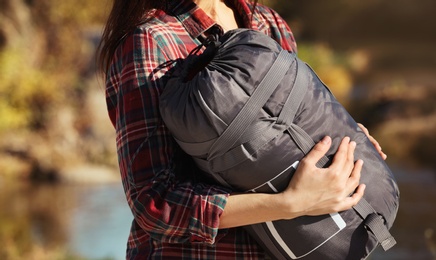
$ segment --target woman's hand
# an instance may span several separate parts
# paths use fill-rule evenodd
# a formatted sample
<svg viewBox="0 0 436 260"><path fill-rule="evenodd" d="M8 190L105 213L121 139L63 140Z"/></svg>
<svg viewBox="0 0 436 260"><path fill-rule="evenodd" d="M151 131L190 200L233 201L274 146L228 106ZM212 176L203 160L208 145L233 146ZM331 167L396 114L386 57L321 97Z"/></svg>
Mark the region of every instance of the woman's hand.
<svg viewBox="0 0 436 260"><path fill-rule="evenodd" d="M233 194L229 196L223 213L220 218L220 228L227 228L241 226L282 219L290 219L306 215L320 215L338 212L346 210L357 204L364 194L365 184L359 184L363 162L361 159L354 162L354 151L356 146L356 142L351 142L349 137L344 138L341 143L331 165L327 168L319 168L315 165L327 152L331 145L331 137L325 137L322 141L315 145L313 149L302 159L294 175L285 191L273 194L261 193L251 193Z"/></svg>
<svg viewBox="0 0 436 260"><path fill-rule="evenodd" d="M376 141L374 137L369 134L369 130L361 124L359 122L358 125L367 136L378 152L383 159L384 160L388 159L387 158L387 155L383 152L381 147L377 141Z"/></svg>
<svg viewBox="0 0 436 260"><path fill-rule="evenodd" d="M309 154L302 159L287 189L280 194L288 212L287 218L292 218L304 215L319 215L343 211L348 209L357 204L364 194L365 184L359 184L363 162L359 160L354 163L354 152L356 145L355 141L351 142L349 137L345 137L341 143L331 165L327 168L319 168L315 165L325 154L331 146L331 137L326 137L315 146Z"/></svg>

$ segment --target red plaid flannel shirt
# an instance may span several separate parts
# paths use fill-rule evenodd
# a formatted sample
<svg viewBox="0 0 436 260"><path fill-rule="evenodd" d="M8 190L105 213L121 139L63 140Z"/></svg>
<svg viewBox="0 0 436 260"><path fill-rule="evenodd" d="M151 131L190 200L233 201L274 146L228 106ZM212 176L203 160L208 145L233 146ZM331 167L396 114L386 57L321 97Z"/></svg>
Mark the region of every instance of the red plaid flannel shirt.
<svg viewBox="0 0 436 260"><path fill-rule="evenodd" d="M160 118L158 106L158 99L166 80L164 75L169 67L157 70L159 66L167 61L185 57L197 46L208 29L215 25L214 21L202 10L191 1L180 0L167 12L157 10L153 17L130 34L119 47L114 56L106 80L106 97L109 116L116 130L116 140L120 171L127 201L132 211L134 218L127 246L127 259L264 259L264 252L257 244L242 228L218 229L220 216L224 209L230 191L220 186L188 181L181 181L175 178L174 169L175 146L171 135ZM262 5L257 5L252 18L251 5L243 0L233 0L234 11L240 16L244 27L258 30L272 37L286 49L296 51L296 45L292 34L286 23L276 12Z"/></svg>

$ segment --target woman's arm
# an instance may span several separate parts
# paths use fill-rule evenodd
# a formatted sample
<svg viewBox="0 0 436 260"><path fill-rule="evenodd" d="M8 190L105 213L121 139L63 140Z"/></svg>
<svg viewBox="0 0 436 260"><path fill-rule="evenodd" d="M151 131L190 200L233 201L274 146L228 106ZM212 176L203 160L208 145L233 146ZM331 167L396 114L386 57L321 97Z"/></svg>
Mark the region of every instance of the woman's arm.
<svg viewBox="0 0 436 260"><path fill-rule="evenodd" d="M134 34L127 38L121 48L117 49L108 78L106 92L109 115L116 129L116 139L119 164L123 185L127 200L135 219L136 227L141 229L154 239L159 241L175 243L197 242L202 243L214 243L218 231L219 219L229 195L229 190L216 186L176 181L174 167L174 156L175 150L174 141L159 115L158 100L163 84L161 79L168 67L161 70L156 74L156 68L168 60L167 52L162 50L155 37L145 30L137 29ZM140 240L145 236L143 232L131 231L134 238ZM181 48L178 45L167 45L163 47ZM169 53L177 53L177 49Z"/></svg>
<svg viewBox="0 0 436 260"><path fill-rule="evenodd" d="M331 141L330 137L326 137L321 141L312 150L300 163L287 189L281 193L275 194L267 194L255 193L231 195L220 219L220 228L226 228L282 219L290 219L305 215L319 215L346 210L357 204L363 195L365 187L364 184L359 185L360 175L363 163L360 159L354 164L354 153L356 142L350 142L349 137L344 138L340 145L331 165L327 168L320 168L316 167L316 163L323 157L330 147ZM349 196L352 192L353 196Z"/></svg>

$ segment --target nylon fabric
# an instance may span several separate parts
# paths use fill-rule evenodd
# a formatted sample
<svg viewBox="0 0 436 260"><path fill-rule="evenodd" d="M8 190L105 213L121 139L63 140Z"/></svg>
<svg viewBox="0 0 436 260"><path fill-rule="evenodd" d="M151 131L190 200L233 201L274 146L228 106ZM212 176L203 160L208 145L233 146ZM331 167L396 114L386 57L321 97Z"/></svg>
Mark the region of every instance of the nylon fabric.
<svg viewBox="0 0 436 260"><path fill-rule="evenodd" d="M393 225L399 204L399 191L393 174L354 120L310 67L292 55L287 57L289 65L271 69L282 49L275 41L259 32L246 29L231 30L222 36L214 57L206 62L201 55L187 58L205 66L189 79L183 77L183 61L175 66L160 98L160 111L165 124L185 151L192 156L204 173L215 179L217 183L239 192L280 192L286 188L296 169L298 163L326 134L332 137L332 146L323 159L318 162L317 167L328 167L343 137L348 136L357 143L354 157L365 161L362 171L361 182L367 185L362 206L358 204L358 210L348 210L337 214L312 217L306 216L295 219L253 225L245 227L273 259L305 259L309 260L364 259L379 245L389 248L394 242L388 231ZM262 83L269 71L282 75L264 86ZM230 138L221 145L218 140L230 130ZM256 100L258 91L267 91L268 95ZM382 218L368 219L375 211ZM249 107L249 113L240 113L245 107ZM235 128L231 129L233 123L240 121ZM252 102L256 105L246 105Z"/></svg>
<svg viewBox="0 0 436 260"><path fill-rule="evenodd" d="M222 155L232 147L244 133L255 118L256 115L259 108L263 106L279 84L286 72L288 68L294 60L295 56L283 50L280 52L265 76L253 92L249 100L248 100L229 126L220 136L210 149L209 160Z"/></svg>

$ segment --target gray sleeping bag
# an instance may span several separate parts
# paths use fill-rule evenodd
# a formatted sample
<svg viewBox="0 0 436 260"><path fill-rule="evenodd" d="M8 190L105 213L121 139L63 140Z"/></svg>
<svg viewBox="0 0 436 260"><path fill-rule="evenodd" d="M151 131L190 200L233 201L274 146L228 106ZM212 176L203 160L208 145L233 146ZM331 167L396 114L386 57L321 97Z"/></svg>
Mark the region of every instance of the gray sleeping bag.
<svg viewBox="0 0 436 260"><path fill-rule="evenodd" d="M397 213L399 201L399 191L391 171L353 119L311 69L293 54L283 50L273 39L259 32L246 29L238 29L226 33L216 41L209 41L204 52L199 55L192 54L176 65L160 98L160 112L165 123L182 149L193 158L200 169L218 183L236 191L276 193L286 188L301 159L310 151L314 144L327 135L332 136L332 147L326 156L318 162L318 167L327 167L344 136L350 136L357 144L355 159L364 159L361 181L367 185L364 197L352 210L315 217L306 216L290 220L282 220L247 226L247 230L269 254L274 259L364 259L380 244L386 251L394 245L395 241L389 232Z"/></svg>

